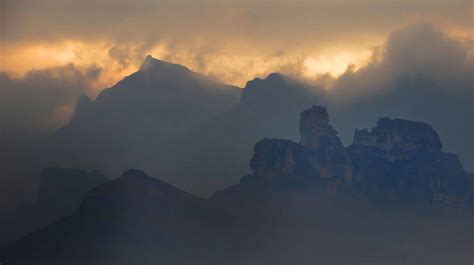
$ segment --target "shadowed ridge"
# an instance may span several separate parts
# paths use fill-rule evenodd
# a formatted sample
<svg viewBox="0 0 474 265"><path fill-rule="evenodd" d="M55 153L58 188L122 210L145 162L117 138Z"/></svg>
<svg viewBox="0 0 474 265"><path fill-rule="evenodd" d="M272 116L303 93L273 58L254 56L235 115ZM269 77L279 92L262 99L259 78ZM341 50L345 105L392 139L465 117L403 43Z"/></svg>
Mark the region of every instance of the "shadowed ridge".
<svg viewBox="0 0 474 265"><path fill-rule="evenodd" d="M214 222L229 221L229 216L224 212L214 207L208 200L196 196L181 190L157 178L152 177L148 175L143 171L135 169L129 169L122 174L119 178L108 182L88 192L84 197L77 213L84 214L90 214L100 216L108 216L106 215L118 216L127 220L132 217L140 219L147 223L163 219L164 216L175 218L185 217L206 222Z"/></svg>
<svg viewBox="0 0 474 265"><path fill-rule="evenodd" d="M121 178L136 178L149 179L158 180L158 179L148 176L144 171L136 169L131 168L131 169L126 170L120 177Z"/></svg>

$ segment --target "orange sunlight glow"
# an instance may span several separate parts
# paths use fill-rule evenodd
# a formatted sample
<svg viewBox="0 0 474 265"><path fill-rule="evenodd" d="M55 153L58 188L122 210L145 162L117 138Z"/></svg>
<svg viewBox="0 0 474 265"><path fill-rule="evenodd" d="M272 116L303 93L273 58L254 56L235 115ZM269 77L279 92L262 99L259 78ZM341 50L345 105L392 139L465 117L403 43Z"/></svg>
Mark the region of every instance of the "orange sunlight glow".
<svg viewBox="0 0 474 265"><path fill-rule="evenodd" d="M188 47L181 49L170 50L166 43L159 43L146 52L157 58L184 65L194 71L215 77L227 83L243 87L247 81L257 77L264 77L272 72L282 72L301 76L310 79L322 74L329 74L336 77L344 73L349 66L357 69L365 65L371 54L371 50L361 48L357 49L344 47L334 47L326 49L310 51L298 51L305 56L298 57L291 54L278 57L271 57L259 55L257 51L237 51L233 53L218 53L209 55L204 58L197 58L192 49ZM49 43L12 45L5 48L3 62L0 71L7 71L19 78L29 70L60 66L73 62L78 69L84 70L93 65L101 68L101 73L96 80L89 80L90 90L85 92L94 98L103 89L111 86L124 77L136 71L141 63L139 59L130 61L129 65L122 65L108 55L110 48L114 47L115 43L105 41L87 42L69 40Z"/></svg>
<svg viewBox="0 0 474 265"><path fill-rule="evenodd" d="M323 54L309 56L304 62L304 65L307 70L303 73L305 77L310 78L316 75L321 74L329 74L335 77L337 77L344 73L349 67L356 70L366 65L373 51L367 50L344 50L342 51L332 51L321 53Z"/></svg>

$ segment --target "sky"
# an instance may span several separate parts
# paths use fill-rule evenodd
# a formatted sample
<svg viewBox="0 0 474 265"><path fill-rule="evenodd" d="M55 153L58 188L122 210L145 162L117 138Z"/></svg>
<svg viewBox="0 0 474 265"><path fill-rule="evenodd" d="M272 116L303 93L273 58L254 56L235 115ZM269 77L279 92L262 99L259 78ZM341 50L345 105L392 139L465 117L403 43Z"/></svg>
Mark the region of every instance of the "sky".
<svg viewBox="0 0 474 265"><path fill-rule="evenodd" d="M44 112L43 119L25 113L23 120L32 120L26 126L56 128L70 117L78 96L83 93L93 98L103 89L111 86L125 76L137 70L146 55L150 54L157 58L185 65L192 70L205 74L229 84L244 87L246 82L256 77L263 77L272 72L281 72L310 80L320 80L323 75L331 79L348 76L348 71L362 70L373 63L380 51L386 49L392 35L403 29L428 24L448 38L465 47L472 59L473 21L474 8L472 1L424 0L375 0L255 1L205 1L99 0L95 1L51 0L3 0L0 5L0 46L0 93L5 101L20 98L23 104L36 104L40 106L38 113ZM2 112L10 117L21 110L9 108ZM329 87L337 87L344 79ZM16 124L7 124L11 127L23 127ZM422 41L414 44L424 45Z"/></svg>

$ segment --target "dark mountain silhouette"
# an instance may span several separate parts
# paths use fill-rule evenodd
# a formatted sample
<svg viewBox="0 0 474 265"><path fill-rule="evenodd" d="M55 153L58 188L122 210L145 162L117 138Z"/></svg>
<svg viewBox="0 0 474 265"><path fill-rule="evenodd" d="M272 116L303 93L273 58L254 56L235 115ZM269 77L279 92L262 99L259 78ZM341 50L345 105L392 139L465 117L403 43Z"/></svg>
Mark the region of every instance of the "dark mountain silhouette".
<svg viewBox="0 0 474 265"><path fill-rule="evenodd" d="M107 177L97 171L92 171L88 172L83 170L64 168L47 168L41 173L37 201L30 203L24 203L19 207L5 213L1 220L2 223L0 227L2 236L2 242L11 241L46 225L62 217L70 215L78 208L83 197L89 190L107 181Z"/></svg>
<svg viewBox="0 0 474 265"><path fill-rule="evenodd" d="M190 71L184 67L147 57L139 71L124 79L111 88L104 90L93 103L85 95L78 102L74 117L69 124L48 141L47 148L54 155L42 165L87 168L98 168L110 175L115 175L129 167L141 168L153 174L160 175L168 182L201 195L206 196L237 181L240 176L248 173L247 158L251 155L253 143L265 137L298 140L298 113L314 103L328 105L332 112L333 125L341 129L340 135L342 144L351 142L351 131L358 126L369 126L381 115L420 119L432 123L440 130L447 149L461 153L463 161L470 161L469 151L471 144L469 130L460 130L466 123L466 117L458 113L468 113L463 102L455 111L438 102L440 98L454 99L460 96L455 93L449 94L426 80L417 83L399 82L391 89L374 97L361 99L361 103L341 104L332 97L343 96L288 77L278 73L270 74L267 78L250 80L242 91L238 103L239 90L234 87L222 85ZM429 98L430 105L425 108L415 108L416 103L432 85L436 87L433 98ZM452 131L461 131L462 137L453 136ZM458 144L461 138L465 140L465 145Z"/></svg>
<svg viewBox="0 0 474 265"><path fill-rule="evenodd" d="M83 170L63 168L46 168L40 176L41 181L39 187L37 204L44 215L48 213L56 218L72 214L79 206L84 195L90 190L104 183L108 180L100 171L93 171L87 172Z"/></svg>
<svg viewBox="0 0 474 265"><path fill-rule="evenodd" d="M473 175L465 172L456 156L441 151L442 144L436 132L428 124L398 119L381 118L373 130L356 130L352 146L344 148L329 120L326 108L313 106L300 114L301 143L280 139L264 139L256 144L250 164L253 173L242 178L239 184L217 192L208 201L184 192L139 170L129 169L121 177L94 188L85 195L79 208L72 216L64 218L16 242L3 247L0 254L6 264L141 264L152 263L175 264L349 264L464 264L472 261L474 202Z"/></svg>
<svg viewBox="0 0 474 265"><path fill-rule="evenodd" d="M155 162L153 164L145 161L138 165L139 168L145 168L151 172L157 172L164 176L172 176L169 181L187 189L205 195L211 194L214 190L222 188L236 182L240 176L248 173L248 159L251 155L253 143L265 137L276 137L296 139L298 132L298 115L301 110L315 102L323 103L325 93L320 89L310 87L306 84L274 72L264 79L257 78L248 82L242 92L241 101L231 109L191 129L187 133L168 142L161 146L163 153L155 150L145 157ZM200 178L195 178L196 174Z"/></svg>
<svg viewBox="0 0 474 265"><path fill-rule="evenodd" d="M183 66L166 62L147 56L138 71L125 78L112 87L103 90L93 102L85 96L80 97L71 121L54 135L49 143L48 150L53 149L55 155L47 164L92 168L98 168L114 173L142 158L140 154L144 151L149 149L160 150L160 146L170 138L183 133L187 130L220 113L231 108L237 102L241 91L236 87L225 85L190 70Z"/></svg>
<svg viewBox="0 0 474 265"><path fill-rule="evenodd" d="M210 202L180 190L158 179L149 176L140 170L129 169L120 178L110 181L91 190L85 195L80 206L71 216L65 217L7 247L1 252L2 260L5 264L104 264L138 264L134 262L149 262L157 259L165 262L168 258L186 261L200 249L192 249L200 244L212 244L212 238L216 237L221 229L232 222L230 215L214 206Z"/></svg>

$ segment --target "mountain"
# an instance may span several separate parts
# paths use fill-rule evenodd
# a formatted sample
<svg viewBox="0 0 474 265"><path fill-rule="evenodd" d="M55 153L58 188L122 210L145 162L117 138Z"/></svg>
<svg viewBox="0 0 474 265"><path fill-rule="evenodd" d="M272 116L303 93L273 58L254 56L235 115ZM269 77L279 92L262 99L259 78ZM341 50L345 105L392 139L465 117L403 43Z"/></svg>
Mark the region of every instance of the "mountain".
<svg viewBox="0 0 474 265"><path fill-rule="evenodd" d="M88 172L80 169L64 168L46 168L41 174L37 199L33 202L25 202L18 207L4 213L0 219L1 238L2 242L6 242L15 240L22 236L38 229L62 217L69 216L78 208L83 197L89 190L107 181L107 177L97 171L92 171Z"/></svg>
<svg viewBox="0 0 474 265"><path fill-rule="evenodd" d="M323 90L309 86L304 83L274 72L264 79L257 78L248 82L242 92L240 102L228 110L207 121L193 128L186 133L171 140L160 147L163 152L155 150L144 155L154 163L143 161L137 166L151 172L158 172L162 176L172 176L167 180L177 185L202 195L207 196L217 189L223 188L237 182L239 177L248 173L248 158L252 153L252 147L254 143L265 137L277 137L295 139L298 134L298 116L302 109L316 102L322 103L325 99ZM200 178L195 178L196 174Z"/></svg>
<svg viewBox="0 0 474 265"><path fill-rule="evenodd" d="M164 263L168 259L189 259L195 250L177 249L200 244L211 244L218 231L232 222L230 215L214 206L208 201L180 190L139 170L129 169L117 179L105 183L89 191L84 197L80 206L71 216L65 217L28 236L2 249L0 255L4 264L105 264L134 264L156 259L157 255Z"/></svg>
<svg viewBox="0 0 474 265"><path fill-rule="evenodd" d="M470 151L472 144L469 127L462 129L470 117L464 103L455 110L439 100L446 98L451 101L458 97L438 89L433 90L433 97L428 98L429 106L417 108L417 100L433 85L428 82L415 83L401 82L373 98L367 97L351 103L340 103L336 97L344 96L278 73L272 73L263 79L257 78L248 82L243 90L217 83L182 66L147 57L138 71L103 92L93 102L84 96L78 102L75 114L71 122L48 141L45 148L53 155L43 163L44 167L53 166L88 168L97 168L110 175L115 175L130 167L139 168L160 176L168 182L206 197L217 189L221 189L239 180L240 176L249 173L247 158L252 155L252 145L262 138L283 138L296 141L298 137L298 113L314 104L327 105L331 111L333 124L340 129L339 137L343 146L350 143L353 129L358 126L369 126L381 115L423 120L431 123L438 130L447 150L461 154L460 158L470 170ZM453 131L459 131L463 137L453 136Z"/></svg>
<svg viewBox="0 0 474 265"><path fill-rule="evenodd" d="M87 192L79 208L71 215L0 249L0 256L6 264L233 264L414 264L466 264L472 261L474 202L473 174L467 173L456 156L442 151L442 144L435 130L425 123L399 119L381 118L374 129L356 130L353 144L344 149L336 130L331 124L326 108L314 106L300 113L300 141L266 138L256 143L250 165L252 173L241 178L240 183L216 192L210 199L203 199L180 190L139 170L129 169L119 178L105 183Z"/></svg>
<svg viewBox="0 0 474 265"><path fill-rule="evenodd" d="M40 177L41 181L39 187L37 205L42 213L43 214L49 214L53 215L52 220L72 214L79 205L84 195L90 190L104 183L109 179L100 172L95 170L88 172L80 169L62 168L47 168L42 173Z"/></svg>
<svg viewBox="0 0 474 265"><path fill-rule="evenodd" d="M75 114L71 121L62 131L80 129L86 125L89 130L95 125L108 125L115 130L115 134L126 133L137 133L141 130L154 129L163 134L178 133L197 125L204 120L230 108L237 101L240 94L240 89L220 83L190 70L183 66L159 60L148 55L137 72L125 78L112 87L104 90L99 94L95 101L89 102L84 97L80 99L77 105Z"/></svg>
<svg viewBox="0 0 474 265"><path fill-rule="evenodd" d="M45 164L85 168L97 168L114 173L135 162L144 150L158 150L161 144L170 138L183 133L187 130L220 113L231 108L233 104L237 103L240 95L240 89L236 87L225 85L207 77L191 71L183 66L163 61L147 56L138 71L126 77L115 85L102 91L93 102L84 95L78 100L74 114L70 122L53 136L48 143L48 150L54 150L54 156Z"/></svg>

